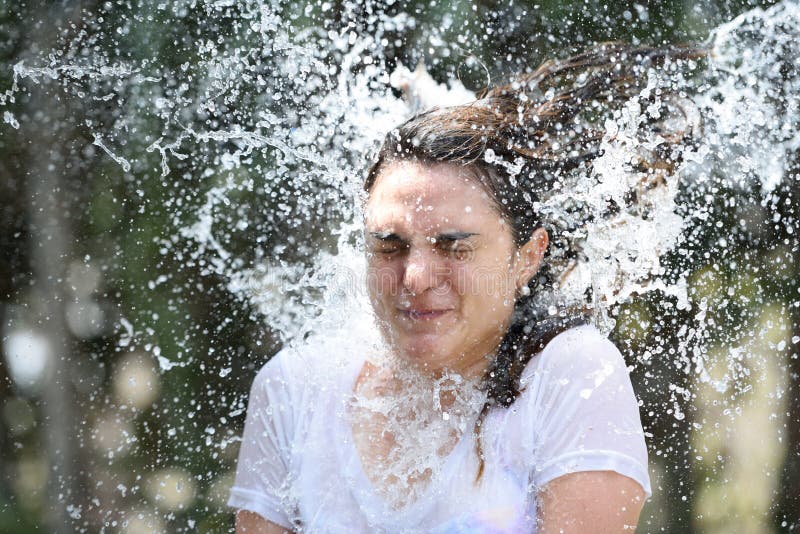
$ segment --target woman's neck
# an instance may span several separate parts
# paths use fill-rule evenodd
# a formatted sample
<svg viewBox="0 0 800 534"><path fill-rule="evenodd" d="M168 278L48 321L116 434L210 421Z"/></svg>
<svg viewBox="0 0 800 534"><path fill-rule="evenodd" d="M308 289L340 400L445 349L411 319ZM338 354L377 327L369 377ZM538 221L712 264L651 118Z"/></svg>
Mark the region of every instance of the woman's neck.
<svg viewBox="0 0 800 534"><path fill-rule="evenodd" d="M488 358L482 363L474 365L470 368L457 371L448 369L440 369L433 371L412 365L400 357L388 357L382 366L390 375L397 386L397 391L409 400L416 399L428 404L439 411L449 410L460 405L469 405L471 399L483 395L480 391L485 371L488 366Z"/></svg>
<svg viewBox="0 0 800 534"><path fill-rule="evenodd" d="M352 407L354 439L367 475L388 501L398 507L415 499L421 489L439 473L444 460L452 451L459 439L471 430L475 420L486 399L486 393L480 387L481 380L468 380L456 373L446 373L436 377L395 361L384 360L380 362L366 362L356 382Z"/></svg>

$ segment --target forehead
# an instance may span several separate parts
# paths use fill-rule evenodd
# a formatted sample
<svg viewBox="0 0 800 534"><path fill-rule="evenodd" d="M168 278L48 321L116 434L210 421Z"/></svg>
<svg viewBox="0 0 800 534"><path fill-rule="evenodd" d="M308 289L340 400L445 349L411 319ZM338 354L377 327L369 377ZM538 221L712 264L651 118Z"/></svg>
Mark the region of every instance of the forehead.
<svg viewBox="0 0 800 534"><path fill-rule="evenodd" d="M468 170L460 166L449 164L422 164L406 161L389 163L379 175L369 194L365 215L367 226L392 226L413 225L432 230L439 229L444 225L463 224L484 224L494 221L498 225L504 225L502 218L495 208L489 195Z"/></svg>

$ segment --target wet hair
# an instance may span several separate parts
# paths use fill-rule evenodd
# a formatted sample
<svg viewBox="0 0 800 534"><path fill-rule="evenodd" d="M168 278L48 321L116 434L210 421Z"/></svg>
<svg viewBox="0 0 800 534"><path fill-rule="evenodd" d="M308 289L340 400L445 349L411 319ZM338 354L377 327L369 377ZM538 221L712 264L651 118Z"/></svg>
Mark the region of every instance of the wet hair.
<svg viewBox="0 0 800 534"><path fill-rule="evenodd" d="M428 110L409 119L387 135L367 176L363 187L369 194L383 168L392 162L413 161L422 164L450 164L462 166L485 189L499 213L509 222L516 247L522 246L537 228L546 228L552 240L539 270L516 300L510 324L482 380L488 397L475 423L479 467L476 482L481 478L484 466L480 429L487 413L493 406L510 407L520 394L520 379L526 364L558 334L587 320L592 309L587 303L556 311L542 309L536 298L538 293L558 286L558 275L549 259L557 255L564 265L575 252L557 236L559 229L548 224L534 208L546 194L563 187L567 174L586 171L602 153L601 142L605 133L604 123L633 98L641 98L648 81L648 70L704 57L705 50L689 47L636 47L611 42L561 61L549 60L532 72L503 85L482 90L475 101L462 105ZM669 127L669 116L686 112L663 95L657 98L661 111L641 127L659 134L664 141L634 164L643 176L642 187L652 187L674 171L679 159L672 147L689 141L691 133L680 127ZM610 214L621 206L608 205ZM629 202L637 202L635 190Z"/></svg>

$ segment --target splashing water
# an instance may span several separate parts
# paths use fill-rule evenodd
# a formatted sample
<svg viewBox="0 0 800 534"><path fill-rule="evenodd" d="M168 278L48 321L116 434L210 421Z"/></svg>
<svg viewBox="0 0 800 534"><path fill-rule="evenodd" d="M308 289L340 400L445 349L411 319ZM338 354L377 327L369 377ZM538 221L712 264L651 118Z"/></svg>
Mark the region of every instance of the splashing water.
<svg viewBox="0 0 800 534"><path fill-rule="evenodd" d="M377 425L379 435L391 440L393 446L383 455L365 455L372 460L365 462L365 472L369 473L375 486L390 505L397 510L414 501L441 473L446 459L461 439L468 438L486 398L477 380L466 380L457 374L445 374L437 379L409 370L407 364L389 365L385 381L391 393L375 397L364 392L354 396L349 416L351 425L367 428ZM375 444L367 443L366 447L375 448ZM449 399L445 406L441 400Z"/></svg>
<svg viewBox="0 0 800 534"><path fill-rule="evenodd" d="M383 18L372 36L349 31L318 36L314 29L291 37L272 8L257 2L235 8L227 2L205 2L204 9L243 22L228 41L198 43L199 66L179 65L180 79L145 60L138 64L95 60L67 65L51 55L47 66L14 65L13 87L2 98L12 101L22 82L58 81L64 91L119 104L124 113L109 126L86 120L98 148L126 171L147 169L143 153L157 153L162 178L170 174L171 166L192 157L191 178L207 185L202 205L185 211L176 200L173 221L182 238L195 242L194 261L205 259L203 273L226 277L230 291L249 302L284 339L292 339L311 327L300 319L334 307L333 293L357 293L362 267L357 249L361 175L378 140L413 110L468 101L473 96L457 81L449 87L436 85L424 71L411 72L400 66L388 77L382 52L385 33L413 23L406 15ZM667 64L661 73L651 68L648 86L606 128L602 157L594 164L594 171L538 206L554 224L574 228L571 237L577 241L583 257L561 283L566 300L580 300L590 287L600 310L656 288L678 298L678 309L689 307L685 281L666 282L660 257L680 243L687 219L677 214L676 198L681 187L711 179L711 174L723 175L728 186L743 185L755 179L768 194L784 179L790 155L799 148L797 91L800 80L784 73L799 66L793 51L800 25L797 5L786 1L766 11L757 8L716 29L710 39L712 58L701 76L685 79L674 65ZM690 92L696 115L686 121L704 121L700 145L684 148L685 163L677 173L678 179L646 191L646 213L625 212L611 219L603 216L610 200L625 206L624 196L641 185L641 176L626 170L639 150L655 148L663 139L637 137L640 123L658 113L659 99L643 110L640 103L662 89ZM275 216L257 229L264 235L279 233L281 222L297 227L323 216L333 228L335 254L298 248L307 261L301 263L279 260L295 236L269 249L257 238L255 257L246 257L225 248L235 232L248 230L256 222L227 213L242 192L261 194L274 201ZM136 141L137 123L154 120L161 126L157 137L145 135L145 151L121 150L122 145L142 146ZM569 200L583 207L570 217L558 212ZM408 90L412 105L391 93L392 86ZM260 39L248 48L236 40L255 36ZM5 111L6 122L16 124L14 116Z"/></svg>
<svg viewBox="0 0 800 534"><path fill-rule="evenodd" d="M106 35L140 31L124 16L114 32L73 37L67 47L73 53L42 55L14 65L12 87L0 95L4 123L18 129L22 120L9 109L30 86L45 86L92 103L81 120L97 156L120 168L122 187L134 197L144 197L143 189L159 190L170 228L155 239L161 255L197 268L202 275L222 278L229 292L284 342L343 330L368 339L374 329L364 287L365 265L360 247L364 173L381 137L414 112L431 106L467 102L474 96L456 79L439 85L422 69L411 71L386 57L393 35L416 24L409 14L390 15L367 2L368 27L309 28L293 34L274 8L264 3L203 0L195 8L221 24L199 34L190 58L84 56L73 51L101 44ZM687 68L671 63L649 70L646 87L604 126L603 152L590 173L576 177L536 205L539 213L573 243L575 257L552 259L562 276L556 293L540 295L544 310L591 298L599 327L611 332L621 305L650 292L660 292L670 308L689 314L695 324L680 328L678 353L668 355L679 367L722 394L749 372L748 343L730 335L735 347L722 354L706 351L712 301L692 298L692 265L672 265L664 259L689 247L697 229L707 224L715 193L758 188L761 206L787 181L800 144L800 5L786 0L766 10L754 9L715 29L707 41L712 56ZM700 133L693 144L680 147L678 170L665 181L645 184L631 163L664 142L656 133L641 136L641 123L657 119L666 92L679 95L685 129ZM400 409L416 414L413 438L410 449L463 430L480 407L478 392L449 383L445 388L465 394L447 419L414 406L380 405L358 398L355 408L380 413ZM185 18L185 2L147 7L138 17ZM125 331L118 345L126 347L148 337L147 325L122 320ZM689 390L671 383L675 419L686 417L681 407L693 398ZM401 472L435 472L441 457L416 458L412 465L401 465ZM163 372L174 372L179 355L157 353ZM624 207L632 190L640 201L608 217L609 202ZM774 219L789 236L796 232L794 218ZM636 355L646 365L657 348ZM164 280L154 275L150 289L155 291ZM139 210L156 210L145 197ZM141 180L159 184L158 188L141 188ZM410 494L404 485L395 494ZM722 377L714 368L721 361Z"/></svg>

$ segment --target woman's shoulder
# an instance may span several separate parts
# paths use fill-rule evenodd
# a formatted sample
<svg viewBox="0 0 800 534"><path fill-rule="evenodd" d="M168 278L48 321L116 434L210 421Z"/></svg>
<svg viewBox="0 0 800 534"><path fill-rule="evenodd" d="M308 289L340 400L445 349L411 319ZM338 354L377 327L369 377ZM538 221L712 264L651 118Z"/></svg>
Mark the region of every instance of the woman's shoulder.
<svg viewBox="0 0 800 534"><path fill-rule="evenodd" d="M555 337L538 355L534 356L526 369L515 425L520 427L518 456L526 467L532 466L535 485L540 486L561 475L583 471L612 470L634 479L649 493L650 487L647 472L647 451L639 413L639 406L625 361L618 348L595 327L584 325L567 330Z"/></svg>
<svg viewBox="0 0 800 534"><path fill-rule="evenodd" d="M608 372L625 367L624 359L618 348L592 324L583 324L569 329L555 336L544 348L541 352L533 357L526 367L521 378L522 383L528 382L537 374L560 375L565 377L586 376L590 375L594 372L604 370Z"/></svg>

